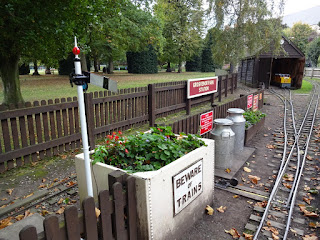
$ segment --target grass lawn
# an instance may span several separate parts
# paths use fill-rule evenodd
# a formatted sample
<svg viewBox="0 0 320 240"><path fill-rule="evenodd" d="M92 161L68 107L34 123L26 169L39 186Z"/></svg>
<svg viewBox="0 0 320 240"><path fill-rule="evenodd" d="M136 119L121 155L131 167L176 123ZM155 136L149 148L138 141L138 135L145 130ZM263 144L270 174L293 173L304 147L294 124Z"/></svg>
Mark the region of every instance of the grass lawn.
<svg viewBox="0 0 320 240"><path fill-rule="evenodd" d="M25 101L45 100L58 98L78 96L76 86L71 89L68 76L61 76L54 74L56 75L42 75L38 76L24 75L20 76L21 89L22 95ZM209 73L195 72L172 73L160 72L157 74L129 74L125 71L115 71L115 74L105 75L118 82L118 88L125 88L144 87L151 83L167 82L185 80L195 78L210 77L215 76L214 72ZM89 84L88 92L101 91L104 89ZM3 103L3 90L2 81L0 81L0 103Z"/></svg>
<svg viewBox="0 0 320 240"><path fill-rule="evenodd" d="M310 93L313 87L311 83L308 81L313 80L320 82L320 79L316 78L312 78L312 79L309 77L304 77L302 84L302 85L301 89L294 90L294 93L301 94L305 94Z"/></svg>

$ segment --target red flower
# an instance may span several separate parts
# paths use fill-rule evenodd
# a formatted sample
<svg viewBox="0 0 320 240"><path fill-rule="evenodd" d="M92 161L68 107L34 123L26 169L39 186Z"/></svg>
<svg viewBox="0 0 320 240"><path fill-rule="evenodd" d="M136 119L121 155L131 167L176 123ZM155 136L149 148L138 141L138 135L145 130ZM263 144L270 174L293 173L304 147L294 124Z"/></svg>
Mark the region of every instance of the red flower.
<svg viewBox="0 0 320 240"><path fill-rule="evenodd" d="M126 149L125 148L125 153L128 154L130 152Z"/></svg>
<svg viewBox="0 0 320 240"><path fill-rule="evenodd" d="M111 140L113 139L113 136L111 135L107 135L107 138Z"/></svg>
<svg viewBox="0 0 320 240"><path fill-rule="evenodd" d="M115 140L118 141L119 137L120 136L115 136Z"/></svg>
<svg viewBox="0 0 320 240"><path fill-rule="evenodd" d="M116 132L113 132L112 134L113 136L116 135Z"/></svg>
<svg viewBox="0 0 320 240"><path fill-rule="evenodd" d="M109 141L109 140L107 140L106 142L108 145Z"/></svg>
<svg viewBox="0 0 320 240"><path fill-rule="evenodd" d="M122 135L122 132L120 131L117 132L121 135Z"/></svg>

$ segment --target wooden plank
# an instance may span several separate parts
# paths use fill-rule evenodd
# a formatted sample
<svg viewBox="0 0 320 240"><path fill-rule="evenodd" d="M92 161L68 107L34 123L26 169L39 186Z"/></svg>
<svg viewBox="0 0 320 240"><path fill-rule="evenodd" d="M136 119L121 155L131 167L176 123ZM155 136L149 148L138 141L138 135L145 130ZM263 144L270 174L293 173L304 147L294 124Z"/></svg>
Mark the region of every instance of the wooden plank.
<svg viewBox="0 0 320 240"><path fill-rule="evenodd" d="M44 230L46 239L54 240L58 240L62 239L62 238L59 226L59 222L58 217L54 215L51 215L45 218L43 225L44 225Z"/></svg>
<svg viewBox="0 0 320 240"><path fill-rule="evenodd" d="M45 113L42 113L43 132L44 132L44 140L45 142L50 141L50 139L49 124L48 117L49 113L47 112L43 112ZM46 150L46 155L47 157L51 157L52 155L51 149L49 148L47 149ZM45 106L47 105L45 100L42 100L41 102L41 106Z"/></svg>
<svg viewBox="0 0 320 240"><path fill-rule="evenodd" d="M35 114L35 122L36 128L37 144L44 142L43 141L42 127L40 113L36 113L38 114ZM44 151L40 151L39 154L39 158L42 159L44 158L45 153ZM40 106L39 101L35 101L34 103L34 107L38 107Z"/></svg>
<svg viewBox="0 0 320 240"><path fill-rule="evenodd" d="M99 98L93 99L93 104L96 104L104 102L112 102L120 100L122 100L130 98L135 98L147 96L148 93L145 91L137 91L137 92L126 95L114 95L114 94L105 98ZM139 89L141 89L140 87Z"/></svg>
<svg viewBox="0 0 320 240"><path fill-rule="evenodd" d="M114 200L114 216L113 221L115 224L115 235L116 239L127 239L125 228L125 225L123 212L124 204L122 192L122 184L118 182L117 182L112 185Z"/></svg>
<svg viewBox="0 0 320 240"><path fill-rule="evenodd" d="M80 131L80 123L79 116L78 103L74 108L74 115L75 129L75 133L79 133ZM81 145L80 140L80 137L77 141L76 139L76 146L78 149ZM74 102L77 101L77 97L73 97L73 100Z"/></svg>
<svg viewBox="0 0 320 240"><path fill-rule="evenodd" d="M259 201L263 201L268 199L268 198L261 196L251 193L247 192L241 190L228 187L229 188L221 188L217 186L216 187L218 188L232 193L246 197L252 199Z"/></svg>
<svg viewBox="0 0 320 240"><path fill-rule="evenodd" d="M88 240L98 240L97 218L96 216L95 209L95 204L94 199L93 197L89 197L85 199L82 204L83 206L84 217L85 235L85 239Z"/></svg>
<svg viewBox="0 0 320 240"><path fill-rule="evenodd" d="M68 120L67 117L68 119L67 112L67 108L65 108L61 110L63 122L63 136L68 136L69 134ZM67 143L63 146L65 146L65 151L69 151L70 149L70 145L71 144ZM67 99L63 98L61 100L62 103L65 103Z"/></svg>
<svg viewBox="0 0 320 240"><path fill-rule="evenodd" d="M36 228L34 226L28 225L26 226L19 232L19 236L20 240L36 240L38 239L37 234Z"/></svg>
<svg viewBox="0 0 320 240"><path fill-rule="evenodd" d="M94 116L93 114L95 121L95 125L93 126L98 127L102 126L101 125L100 118L100 103L96 103L98 104L93 104L94 114L93 112ZM94 96L93 94L94 99L97 99L98 97L98 92L94 92ZM99 135L98 133L97 138L100 138L100 134ZM89 126L88 127L89 129Z"/></svg>
<svg viewBox="0 0 320 240"><path fill-rule="evenodd" d="M68 118L69 122L68 122L70 133L70 135L73 135L75 132L74 115L73 110L72 108L68 108ZM71 142L71 146L70 144L71 149L75 149L75 142ZM72 102L72 98L70 97L68 97L67 100L67 102Z"/></svg>
<svg viewBox="0 0 320 240"><path fill-rule="evenodd" d="M105 114L104 109L105 109L104 107L105 103L100 103L99 105L99 109L100 117L99 115L100 121L100 126L104 126L105 124L105 116L104 118ZM104 96L102 91L99 91L99 98L103 98ZM106 136L105 135L105 133L103 133L99 136L102 137Z"/></svg>
<svg viewBox="0 0 320 240"><path fill-rule="evenodd" d="M104 240L108 240L113 238L112 233L112 221L111 216L113 208L112 203L109 199L110 199L109 192L108 190L103 190L105 191L100 191L99 196L99 203L101 214L100 212L101 229L102 239Z"/></svg>
<svg viewBox="0 0 320 240"><path fill-rule="evenodd" d="M79 240L80 238L80 229L78 217L77 207L73 206L69 206L71 207L67 207L64 213L68 240Z"/></svg>
<svg viewBox="0 0 320 240"><path fill-rule="evenodd" d="M50 136L52 140L56 139L57 134L56 133L56 126L55 115L54 111L49 111L50 127L50 135L52 136ZM52 147L53 155L57 155L58 154L58 150L57 146ZM53 100L51 99L49 99L48 102L49 105L53 104Z"/></svg>
<svg viewBox="0 0 320 240"><path fill-rule="evenodd" d="M19 116L19 125L21 137L22 148L27 147L28 145L28 140L27 142L28 137L26 127L27 129L27 122L25 116L21 116L20 118ZM23 163L26 164L30 163L30 155L24 155L23 158Z"/></svg>
<svg viewBox="0 0 320 240"><path fill-rule="evenodd" d="M62 131L62 122L61 109L60 109L56 111L56 124L57 128L58 138L61 138L63 136ZM64 146L62 145L61 144L58 148L58 152L60 152L60 153L64 151ZM55 103L57 104L61 101L59 99L55 99Z"/></svg>
<svg viewBox="0 0 320 240"><path fill-rule="evenodd" d="M155 94L155 86L153 84L149 84L148 87L149 96L148 97L148 108L149 122L149 126L151 127L155 126L156 113L155 112L156 105Z"/></svg>
<svg viewBox="0 0 320 240"><path fill-rule="evenodd" d="M218 78L218 91L219 97L218 101L221 102L222 92L222 78L220 75Z"/></svg>
<svg viewBox="0 0 320 240"><path fill-rule="evenodd" d="M137 238L137 208L136 195L136 191L135 178L131 176L130 175L127 179L126 183L127 193L127 207L128 225L128 229L129 239L132 240L136 240Z"/></svg>
<svg viewBox="0 0 320 240"><path fill-rule="evenodd" d="M29 145L35 145L35 134L34 127L33 116L31 115L27 115L28 128L29 138ZM36 161L37 159L37 155L36 153L32 153L31 156L31 161ZM26 105L26 107L31 107L31 103L29 102L27 102Z"/></svg>

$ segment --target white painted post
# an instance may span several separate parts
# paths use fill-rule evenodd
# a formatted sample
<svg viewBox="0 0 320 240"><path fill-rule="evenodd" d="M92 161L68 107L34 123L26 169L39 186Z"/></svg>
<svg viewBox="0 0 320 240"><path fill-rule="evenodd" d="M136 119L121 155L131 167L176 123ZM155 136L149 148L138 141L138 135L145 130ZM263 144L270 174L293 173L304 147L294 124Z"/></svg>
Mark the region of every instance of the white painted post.
<svg viewBox="0 0 320 240"><path fill-rule="evenodd" d="M80 118L81 130L83 149L85 164L85 171L87 190L87 195L93 197L92 179L91 174L91 170L89 154L88 138L87 129L86 118L84 101L83 86L81 85L77 85L78 101ZM80 57L79 59L78 55L80 52L79 48L77 46L77 41L75 36L75 45L73 53L75 54L74 64L75 68L75 74L78 75L82 75Z"/></svg>

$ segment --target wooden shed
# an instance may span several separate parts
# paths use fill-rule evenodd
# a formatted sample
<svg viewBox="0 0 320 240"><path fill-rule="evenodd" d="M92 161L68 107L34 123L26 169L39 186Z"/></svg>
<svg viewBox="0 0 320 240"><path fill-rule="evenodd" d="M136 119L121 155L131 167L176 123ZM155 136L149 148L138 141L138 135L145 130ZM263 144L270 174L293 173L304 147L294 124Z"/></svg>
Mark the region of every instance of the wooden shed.
<svg viewBox="0 0 320 240"><path fill-rule="evenodd" d="M269 86L274 84L274 78L275 74L290 74L292 81L291 86L298 89L301 88L302 82L305 63L305 57L301 50L292 42L286 38L282 36L281 43L282 47L284 51L282 51L275 57L272 52L264 53L260 54L258 57L254 56L243 59L239 65L238 74L238 80L246 85L254 87L260 87L263 83L267 89Z"/></svg>

